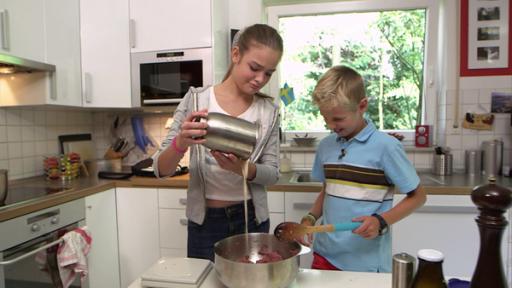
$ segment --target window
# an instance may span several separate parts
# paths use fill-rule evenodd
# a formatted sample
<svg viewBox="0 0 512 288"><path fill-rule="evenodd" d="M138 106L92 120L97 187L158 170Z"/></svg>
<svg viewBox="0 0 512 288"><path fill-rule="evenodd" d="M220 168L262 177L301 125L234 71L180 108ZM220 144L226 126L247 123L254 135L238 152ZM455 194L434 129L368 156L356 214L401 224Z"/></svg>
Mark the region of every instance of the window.
<svg viewBox="0 0 512 288"><path fill-rule="evenodd" d="M379 129L397 131L412 139L415 124L426 123L433 124L435 120L435 89L432 74L436 50L432 31L436 31L437 12L434 1L423 1L344 1L332 3L277 6L268 8L269 24L279 30L284 40L284 54L276 77L271 82L271 91L275 96L285 83L294 88L295 100L287 106L281 104L281 127L289 133L304 132L326 132L325 124L316 106L312 103L311 95L317 81L331 66L343 64L356 69L364 77L369 103L368 115Z"/></svg>

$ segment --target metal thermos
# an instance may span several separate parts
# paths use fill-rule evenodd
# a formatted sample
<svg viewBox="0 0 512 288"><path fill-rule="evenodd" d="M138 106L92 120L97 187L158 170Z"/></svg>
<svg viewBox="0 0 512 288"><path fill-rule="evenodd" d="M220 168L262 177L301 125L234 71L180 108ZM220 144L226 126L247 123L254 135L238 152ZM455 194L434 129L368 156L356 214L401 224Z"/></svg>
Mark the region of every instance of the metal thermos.
<svg viewBox="0 0 512 288"><path fill-rule="evenodd" d="M1 206L5 205L5 201L7 196L8 188L8 170L4 169L0 169L0 206Z"/></svg>
<svg viewBox="0 0 512 288"><path fill-rule="evenodd" d="M467 175L473 176L480 175L482 170L482 155L481 150L466 150L465 153L465 170Z"/></svg>
<svg viewBox="0 0 512 288"><path fill-rule="evenodd" d="M243 159L248 159L254 150L258 136L259 125L236 117L220 113L210 112L206 118L208 126L207 129L207 134L203 137L207 140L203 145L213 150L229 153L231 153Z"/></svg>
<svg viewBox="0 0 512 288"><path fill-rule="evenodd" d="M406 253L402 252L394 255L392 263L392 288L410 288L414 278L415 259L416 258Z"/></svg>
<svg viewBox="0 0 512 288"><path fill-rule="evenodd" d="M482 163L483 167L482 174L486 176L497 176L501 174L502 163L503 147L503 142L500 140L491 140L487 141L482 141L482 152L483 154L482 159L483 159Z"/></svg>

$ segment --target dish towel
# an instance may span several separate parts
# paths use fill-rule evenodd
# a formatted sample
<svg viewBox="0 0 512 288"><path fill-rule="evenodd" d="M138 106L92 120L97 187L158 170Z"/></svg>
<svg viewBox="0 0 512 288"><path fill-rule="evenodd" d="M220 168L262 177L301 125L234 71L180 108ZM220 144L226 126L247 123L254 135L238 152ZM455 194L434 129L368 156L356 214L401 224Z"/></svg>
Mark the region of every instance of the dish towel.
<svg viewBox="0 0 512 288"><path fill-rule="evenodd" d="M86 256L89 253L92 241L91 236L87 228L83 227L84 228L77 228L72 231L66 233L62 238L63 239L57 251L57 260L60 277L64 288L68 288L75 278L79 273L82 284L88 273L87 259Z"/></svg>

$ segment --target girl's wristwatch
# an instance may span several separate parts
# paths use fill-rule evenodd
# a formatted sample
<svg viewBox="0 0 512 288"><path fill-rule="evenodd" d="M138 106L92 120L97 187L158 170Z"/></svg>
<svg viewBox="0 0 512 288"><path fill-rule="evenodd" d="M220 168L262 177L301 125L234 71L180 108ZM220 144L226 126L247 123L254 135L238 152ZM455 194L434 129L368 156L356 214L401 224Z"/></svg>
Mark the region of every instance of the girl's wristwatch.
<svg viewBox="0 0 512 288"><path fill-rule="evenodd" d="M378 219L380 225L379 230L379 236L380 236L388 232L388 227L389 227L387 223L384 218L380 215L376 213L373 213L372 216Z"/></svg>

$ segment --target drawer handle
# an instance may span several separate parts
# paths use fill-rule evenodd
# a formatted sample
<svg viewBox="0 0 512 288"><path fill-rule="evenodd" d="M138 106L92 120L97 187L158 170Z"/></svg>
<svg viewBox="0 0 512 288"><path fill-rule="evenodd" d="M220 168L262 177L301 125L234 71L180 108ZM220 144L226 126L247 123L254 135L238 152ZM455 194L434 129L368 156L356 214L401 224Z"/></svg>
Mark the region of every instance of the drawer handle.
<svg viewBox="0 0 512 288"><path fill-rule="evenodd" d="M180 224L184 226L187 226L188 224L188 219L183 219L183 218L179 220Z"/></svg>
<svg viewBox="0 0 512 288"><path fill-rule="evenodd" d="M185 198L180 198L179 200L179 204L184 205L186 206L187 202L187 199Z"/></svg>
<svg viewBox="0 0 512 288"><path fill-rule="evenodd" d="M309 210L313 205L313 203L297 202L298 203L294 203L293 206L294 209L305 210Z"/></svg>

